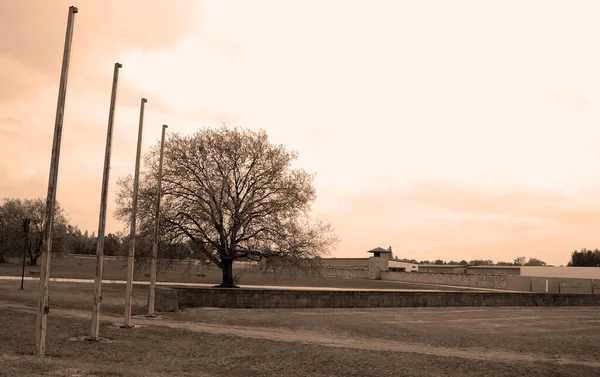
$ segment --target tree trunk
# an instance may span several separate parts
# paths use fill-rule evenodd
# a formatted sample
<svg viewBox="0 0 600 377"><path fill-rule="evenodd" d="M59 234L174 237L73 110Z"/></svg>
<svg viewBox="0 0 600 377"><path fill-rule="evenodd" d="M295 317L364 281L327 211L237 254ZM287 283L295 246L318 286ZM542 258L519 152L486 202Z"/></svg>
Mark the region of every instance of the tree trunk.
<svg viewBox="0 0 600 377"><path fill-rule="evenodd" d="M233 281L233 268L232 270L233 259L221 259L222 279L222 283L217 287L226 288L238 288Z"/></svg>
<svg viewBox="0 0 600 377"><path fill-rule="evenodd" d="M6 263L5 256L4 257L4 252L0 252L0 263Z"/></svg>
<svg viewBox="0 0 600 377"><path fill-rule="evenodd" d="M38 256L34 254L30 254L30 265L33 266L37 266L37 262Z"/></svg>

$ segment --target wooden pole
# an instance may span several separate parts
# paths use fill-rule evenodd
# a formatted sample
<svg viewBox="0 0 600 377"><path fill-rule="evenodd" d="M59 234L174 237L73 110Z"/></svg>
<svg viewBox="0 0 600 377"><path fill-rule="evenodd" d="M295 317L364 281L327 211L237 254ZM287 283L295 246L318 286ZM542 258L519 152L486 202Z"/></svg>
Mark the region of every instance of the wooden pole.
<svg viewBox="0 0 600 377"><path fill-rule="evenodd" d="M152 254L151 265L151 277L148 307L148 317L154 317L155 295L155 289L157 273L157 258L158 250L159 228L159 221L160 207L161 193L162 171L164 150L165 132L168 125L163 125L162 129L161 144L159 163L159 168L157 181L157 192L155 214L155 223Z"/></svg>
<svg viewBox="0 0 600 377"><path fill-rule="evenodd" d="M78 10L75 6L70 6L69 10L62 64L54 132L47 195L43 230L42 251L42 263L40 271L40 285L38 301L38 309L36 321L36 345L34 354L39 357L44 357L45 353L45 348L47 321L47 316L49 312L49 281L51 265L52 236L56 197L56 193L59 163L64 112L70 55L75 16Z"/></svg>
<svg viewBox="0 0 600 377"><path fill-rule="evenodd" d="M99 340L99 328L100 310L102 298L101 291L103 268L103 259L107 203L109 179L112 141L113 127L118 80L119 69L123 66L119 63L115 63L113 77L111 98L110 102L105 153L103 176L101 192L100 208L98 232L97 238L96 259L92 315L92 322L89 340Z"/></svg>
<svg viewBox="0 0 600 377"><path fill-rule="evenodd" d="M130 229L129 251L128 258L128 267L126 293L125 310L124 325L120 327L127 328L131 328L131 311L133 288L134 257L135 253L136 224L137 214L140 163L144 112L145 104L148 101L142 97L141 102L138 135L133 188L132 211Z"/></svg>

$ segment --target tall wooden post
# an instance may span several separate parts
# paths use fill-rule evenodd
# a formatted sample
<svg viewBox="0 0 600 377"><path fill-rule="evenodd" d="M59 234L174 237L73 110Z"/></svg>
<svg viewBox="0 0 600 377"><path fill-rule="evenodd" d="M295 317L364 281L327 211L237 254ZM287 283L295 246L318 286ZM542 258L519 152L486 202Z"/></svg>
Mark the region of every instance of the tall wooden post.
<svg viewBox="0 0 600 377"><path fill-rule="evenodd" d="M147 99L142 98L141 103L138 134L135 169L134 176L131 220L130 227L130 234L128 260L127 280L126 293L125 308L124 323L123 328L131 328L131 312L133 288L134 258L135 252L136 230L137 209L139 182L139 176L141 152L143 127L144 110Z"/></svg>
<svg viewBox="0 0 600 377"><path fill-rule="evenodd" d="M151 265L151 278L149 294L148 308L148 312L147 316L154 317L155 295L155 289L157 273L157 258L158 250L159 228L160 221L159 217L160 213L162 172L164 150L165 132L168 125L163 125L162 131L159 164L159 168L157 181L157 192L155 214L155 223L152 254Z"/></svg>
<svg viewBox="0 0 600 377"><path fill-rule="evenodd" d="M70 56L74 25L75 15L79 10L74 6L70 6L69 10L59 89L51 158L43 231L42 258L40 273L40 286L38 302L38 309L36 323L36 345L34 354L39 357L44 357L45 353L45 349L47 321L47 316L49 312L49 281L51 269L51 258L53 227L55 208L57 183L64 113Z"/></svg>
<svg viewBox="0 0 600 377"><path fill-rule="evenodd" d="M119 63L115 63L114 68L109 114L105 152L104 166L101 193L99 221L97 240L96 257L96 263L93 300L92 319L90 335L88 339L95 340L99 340L99 330L100 310L102 298L101 292L103 268L103 260L106 214L111 154L114 116L117 91L119 69L123 66Z"/></svg>

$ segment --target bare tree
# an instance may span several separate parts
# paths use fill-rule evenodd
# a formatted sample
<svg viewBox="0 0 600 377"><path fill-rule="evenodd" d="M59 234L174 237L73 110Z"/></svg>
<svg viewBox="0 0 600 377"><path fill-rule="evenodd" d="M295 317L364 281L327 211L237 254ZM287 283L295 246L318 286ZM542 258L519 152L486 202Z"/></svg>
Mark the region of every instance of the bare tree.
<svg viewBox="0 0 600 377"><path fill-rule="evenodd" d="M162 242L189 242L206 258L222 269L222 287L234 287L232 267L234 259L245 258L257 261L265 258L270 265L292 264L301 267L316 261L318 256L325 255L337 241L331 226L309 218L311 206L316 197L312 175L291 166L297 157L296 153L288 151L284 146L271 144L265 132L222 128L216 129L204 129L191 136L172 134L165 144L160 218ZM142 231L150 229L153 223L158 165L159 147L155 146L145 158L146 170L142 177L138 197L138 217ZM131 178L119 179L120 191L117 196L117 217L128 223L131 215Z"/></svg>
<svg viewBox="0 0 600 377"><path fill-rule="evenodd" d="M43 224L45 213L45 202L42 198L24 200L7 198L0 208L0 215L4 219L0 232L2 232L2 243L1 247L5 247L7 256L19 253L23 246L23 235L22 222L25 217L30 219L29 241L26 249L32 266L37 265L37 260L42 252L41 248L43 239ZM57 202L56 207L54 223L53 251L59 253L67 252L68 246L68 221L62 207Z"/></svg>

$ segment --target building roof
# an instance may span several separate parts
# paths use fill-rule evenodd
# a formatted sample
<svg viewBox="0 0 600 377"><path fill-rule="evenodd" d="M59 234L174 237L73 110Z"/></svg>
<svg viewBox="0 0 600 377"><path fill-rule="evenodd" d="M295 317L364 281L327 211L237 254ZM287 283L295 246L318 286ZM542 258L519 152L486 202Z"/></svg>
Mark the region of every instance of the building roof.
<svg viewBox="0 0 600 377"><path fill-rule="evenodd" d="M400 261L400 262L412 264L416 265L420 264L418 262L414 262L406 259L391 259L395 261Z"/></svg>
<svg viewBox="0 0 600 377"><path fill-rule="evenodd" d="M423 264L419 266L425 267L442 268L448 268L467 267L470 269L518 269L522 267L520 266L507 266L485 265L480 265L476 266L466 265L451 265L447 264L443 265L435 264Z"/></svg>
<svg viewBox="0 0 600 377"><path fill-rule="evenodd" d="M422 264L419 266L425 267L444 268L451 268L466 267L466 265L452 265L444 264L446 265L432 264Z"/></svg>
<svg viewBox="0 0 600 377"><path fill-rule="evenodd" d="M391 253L391 251L389 250L384 249L380 247L378 247L368 251L370 253Z"/></svg>
<svg viewBox="0 0 600 377"><path fill-rule="evenodd" d="M488 265L479 265L475 266L469 266L469 268L481 268L481 269L485 268L504 269L518 269L522 267L523 266L506 266Z"/></svg>

